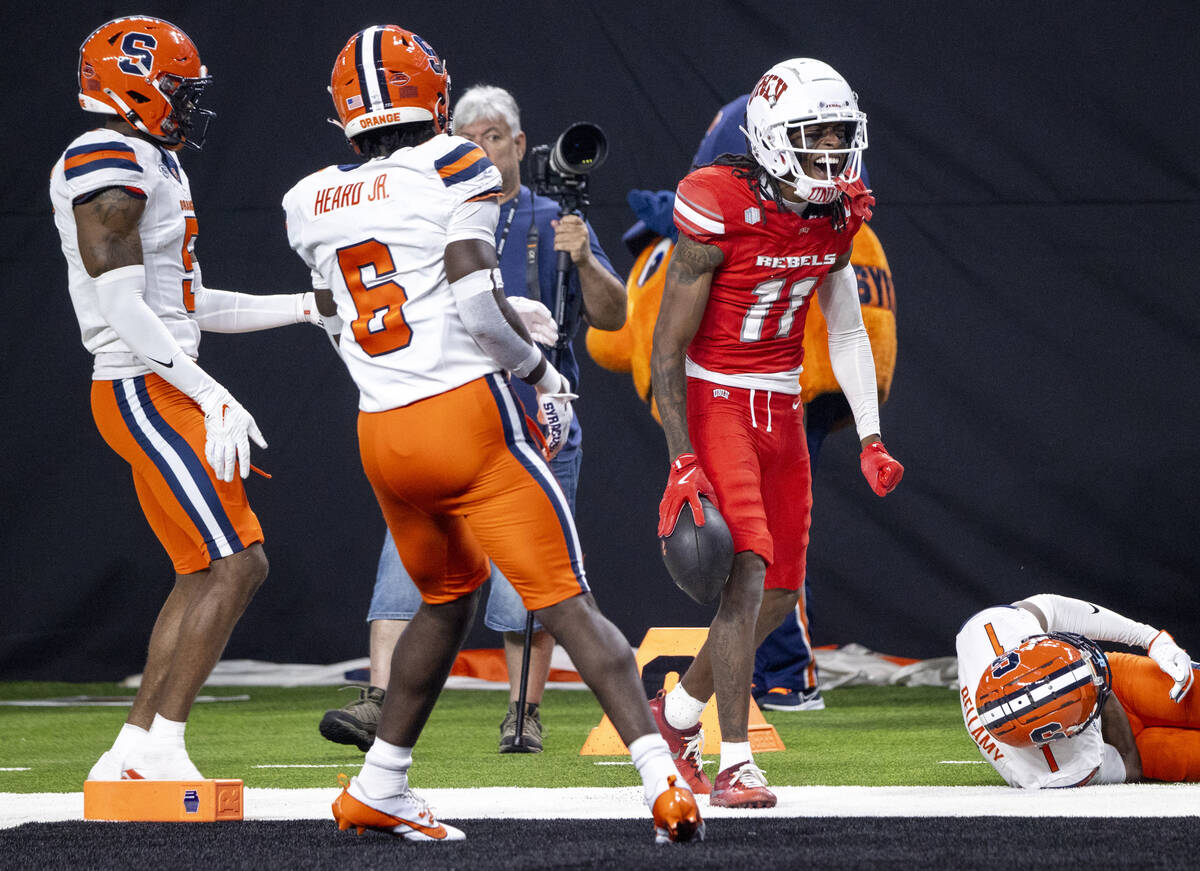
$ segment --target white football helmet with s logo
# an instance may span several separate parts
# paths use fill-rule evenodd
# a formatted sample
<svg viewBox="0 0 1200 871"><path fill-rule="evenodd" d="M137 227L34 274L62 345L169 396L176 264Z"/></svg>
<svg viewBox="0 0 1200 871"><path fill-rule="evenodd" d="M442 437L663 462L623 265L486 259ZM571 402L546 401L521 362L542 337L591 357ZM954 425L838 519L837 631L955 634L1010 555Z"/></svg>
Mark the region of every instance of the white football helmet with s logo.
<svg viewBox="0 0 1200 871"><path fill-rule="evenodd" d="M795 58L776 64L760 78L747 103L745 132L754 159L773 177L795 187L798 196L815 204L829 204L838 197L838 182L850 183L860 179L863 153L867 147L867 117L858 107L857 95L838 72L822 61L809 58ZM846 124L845 147L838 149L814 149L814 137L804 129L832 123ZM823 177L812 177L802 170L802 159L807 154L827 155L834 160L826 163ZM793 142L792 135L801 131L800 143Z"/></svg>

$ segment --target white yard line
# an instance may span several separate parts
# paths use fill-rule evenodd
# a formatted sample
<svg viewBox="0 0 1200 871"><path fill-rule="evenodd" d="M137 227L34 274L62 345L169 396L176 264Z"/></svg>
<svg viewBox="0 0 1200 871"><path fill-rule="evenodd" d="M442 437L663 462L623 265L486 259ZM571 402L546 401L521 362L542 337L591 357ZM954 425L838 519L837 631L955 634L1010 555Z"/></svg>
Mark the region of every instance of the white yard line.
<svg viewBox="0 0 1200 871"><path fill-rule="evenodd" d="M1175 817L1200 815L1200 784L1130 784L1059 790L1025 791L996 786L970 787L774 787L780 801L775 808L738 810L708 807L705 796L699 800L706 818L751 817L902 817L958 816ZM488 788L418 790L444 817L451 820L490 818L535 819L580 818L640 818L648 815L640 787L608 788ZM337 788L283 789L247 788L245 792L246 820L331 819L330 804L337 793ZM0 829L25 823L83 819L82 792L74 793L0 793Z"/></svg>
<svg viewBox="0 0 1200 871"><path fill-rule="evenodd" d="M336 763L332 764L261 764L251 766L256 769L305 769L328 768L346 768L347 766L343 763Z"/></svg>

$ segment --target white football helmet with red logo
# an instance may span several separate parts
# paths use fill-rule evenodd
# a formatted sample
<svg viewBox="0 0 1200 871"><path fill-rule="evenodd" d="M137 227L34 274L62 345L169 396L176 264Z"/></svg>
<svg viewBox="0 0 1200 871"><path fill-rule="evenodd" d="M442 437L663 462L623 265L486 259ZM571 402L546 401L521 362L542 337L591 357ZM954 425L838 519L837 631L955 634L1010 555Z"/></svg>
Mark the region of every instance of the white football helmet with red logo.
<svg viewBox="0 0 1200 871"><path fill-rule="evenodd" d="M338 123L350 140L367 130L385 126L432 120L438 133L446 132L449 122L449 97L450 79L444 63L430 45L418 35L395 25L370 26L351 37L336 59L331 76L330 90L338 117Z"/></svg>
<svg viewBox="0 0 1200 871"><path fill-rule="evenodd" d="M86 111L119 116L169 149L176 150L185 145L200 150L213 112L196 107L201 94L212 81L193 42L182 30L166 21L148 16L133 16L112 20L100 26L81 44L79 71L79 104Z"/></svg>
<svg viewBox="0 0 1200 871"><path fill-rule="evenodd" d="M825 62L809 58L796 58L776 64L763 75L751 93L747 104L745 133L754 159L773 177L794 187L799 197L817 204L829 204L838 196L838 183L852 183L860 178L863 153L867 147L867 117L858 107L857 96L840 74ZM838 149L814 149L814 138L805 128L841 122L846 125L846 147ZM829 155L823 177L813 177L802 171L803 157L810 154ZM792 138L798 130L801 134L799 145Z"/></svg>

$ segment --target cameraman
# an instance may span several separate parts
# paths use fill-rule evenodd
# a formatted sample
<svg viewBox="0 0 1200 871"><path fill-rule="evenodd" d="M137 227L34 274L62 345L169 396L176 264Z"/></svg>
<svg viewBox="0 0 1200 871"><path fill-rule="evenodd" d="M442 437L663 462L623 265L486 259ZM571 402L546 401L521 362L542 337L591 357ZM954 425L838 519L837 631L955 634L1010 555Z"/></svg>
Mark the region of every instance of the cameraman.
<svg viewBox="0 0 1200 871"><path fill-rule="evenodd" d="M497 253L506 293L539 344L554 346L556 331L567 339L555 364L577 392L580 371L571 342L583 319L598 330L618 330L625 323L627 307L626 290L585 220L574 213L560 217L557 201L535 194L521 182L520 165L527 147L516 100L505 89L479 84L465 92L454 108L453 132L479 145L502 175L501 209L496 231ZM320 726L321 734L333 741L368 748L374 737L395 643L420 604L420 595L404 568L389 533L383 545L373 597L367 618L370 626L370 686L345 707L326 712ZM526 613L518 594L493 564L485 620L487 627L503 632L505 657L510 681L510 705L501 725L500 753L542 751L542 730L539 712L555 640L536 623L531 648L522 745L516 746L516 721ZM549 464L574 512L581 455L581 428L576 414L566 443ZM568 252L573 265L567 286L563 323L557 326L549 312L556 310L557 251ZM533 389L516 378L511 383L531 419L537 420L537 404Z"/></svg>

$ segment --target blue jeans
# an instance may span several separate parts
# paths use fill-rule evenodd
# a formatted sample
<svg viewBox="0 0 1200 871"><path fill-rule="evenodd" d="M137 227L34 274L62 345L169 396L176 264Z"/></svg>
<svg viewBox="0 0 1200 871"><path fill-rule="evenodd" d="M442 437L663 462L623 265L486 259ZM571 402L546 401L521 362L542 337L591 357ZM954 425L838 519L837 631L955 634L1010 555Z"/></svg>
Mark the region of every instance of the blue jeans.
<svg viewBox="0 0 1200 871"><path fill-rule="evenodd" d="M385 537L379 562L373 594L367 617L368 622L376 620L411 620L421 603L420 594L401 561L389 530ZM490 586L484 620L488 628L502 632L524 632L527 612L519 595L493 562L491 566ZM548 464L562 488L572 513L574 513L582 450L565 449ZM535 622L535 628L541 628L539 623Z"/></svg>

